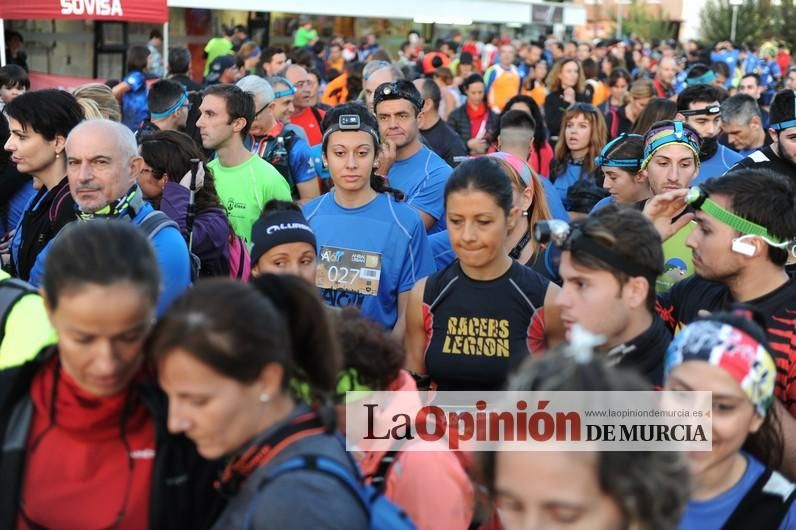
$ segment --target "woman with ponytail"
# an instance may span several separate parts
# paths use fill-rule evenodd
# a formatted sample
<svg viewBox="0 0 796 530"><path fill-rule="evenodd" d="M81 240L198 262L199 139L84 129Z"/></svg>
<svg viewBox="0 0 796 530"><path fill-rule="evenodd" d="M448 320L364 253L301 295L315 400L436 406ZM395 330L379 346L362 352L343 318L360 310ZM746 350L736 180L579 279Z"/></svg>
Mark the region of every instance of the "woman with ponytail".
<svg viewBox="0 0 796 530"><path fill-rule="evenodd" d="M157 325L150 340L150 351L157 364L160 381L169 398L169 430L183 433L194 441L200 454L209 459L226 458L227 464L217 487L230 500L212 528L228 530L306 528L367 529L367 515L355 494L342 486L334 477L305 467L274 476L275 468L303 454L330 460L357 476L356 465L335 433L334 409L331 405L342 363L340 351L323 307L314 289L298 277L269 275L258 276L253 285L222 279L204 280L176 301Z"/></svg>
<svg viewBox="0 0 796 530"><path fill-rule="evenodd" d="M375 174L380 146L378 127L375 117L359 104L346 104L334 108L327 116L329 126L324 134L322 144L323 161L329 170L334 189L304 205L303 211L317 239L319 266L316 281L326 303L336 307L352 305L359 307L363 314L391 329L401 320L410 291L418 280L434 271L434 262L423 223L417 210L403 203L403 193L388 186L385 179Z"/></svg>

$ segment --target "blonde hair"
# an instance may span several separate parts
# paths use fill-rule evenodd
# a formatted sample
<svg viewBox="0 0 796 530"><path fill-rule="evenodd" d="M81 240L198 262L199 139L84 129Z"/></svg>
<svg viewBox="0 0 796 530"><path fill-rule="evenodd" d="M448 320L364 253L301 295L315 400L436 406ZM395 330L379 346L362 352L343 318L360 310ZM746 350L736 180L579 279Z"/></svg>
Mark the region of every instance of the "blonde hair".
<svg viewBox="0 0 796 530"><path fill-rule="evenodd" d="M580 94L584 92L585 86L585 76L581 65L577 60L570 58L565 58L556 62L548 74L546 80L549 89L552 94L562 90L561 77L561 72L566 64L573 63L578 67L578 80L574 88L576 92Z"/></svg>
<svg viewBox="0 0 796 530"><path fill-rule="evenodd" d="M102 117L117 122L121 122L121 109L119 104L109 87L103 84L97 83L89 83L80 86L73 91L73 96L77 99L88 99L93 100Z"/></svg>
<svg viewBox="0 0 796 530"><path fill-rule="evenodd" d="M104 117L101 112L97 104L94 100L82 97L81 98L77 98L77 102L83 110L84 115L86 119L103 119Z"/></svg>
<svg viewBox="0 0 796 530"><path fill-rule="evenodd" d="M655 96L656 92L652 81L648 79L640 79L633 82L629 90L629 95L635 99L650 98Z"/></svg>

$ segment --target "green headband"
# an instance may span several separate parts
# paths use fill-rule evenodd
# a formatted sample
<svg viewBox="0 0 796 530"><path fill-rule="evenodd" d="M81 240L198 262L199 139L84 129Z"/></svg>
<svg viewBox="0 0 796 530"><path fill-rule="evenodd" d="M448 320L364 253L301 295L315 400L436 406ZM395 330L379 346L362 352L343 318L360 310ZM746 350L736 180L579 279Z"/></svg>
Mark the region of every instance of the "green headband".
<svg viewBox="0 0 796 530"><path fill-rule="evenodd" d="M727 210L708 198L707 193L700 187L696 186L691 188L686 197L686 202L695 208L703 211L720 222L733 228L746 235L755 235L760 237L766 241L769 245L779 248L785 248L789 243L769 233L766 228L743 218Z"/></svg>

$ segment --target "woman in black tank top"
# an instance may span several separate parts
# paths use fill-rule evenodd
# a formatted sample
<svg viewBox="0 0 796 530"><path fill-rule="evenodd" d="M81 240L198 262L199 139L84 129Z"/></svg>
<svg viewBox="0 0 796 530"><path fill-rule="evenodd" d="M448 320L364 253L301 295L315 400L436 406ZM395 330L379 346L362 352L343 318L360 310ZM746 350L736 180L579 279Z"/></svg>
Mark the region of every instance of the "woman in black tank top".
<svg viewBox="0 0 796 530"><path fill-rule="evenodd" d="M513 260L505 251L506 240L519 215L519 209L513 206L512 187L504 164L488 156L465 162L456 169L447 182L445 192L447 222L452 246L458 259L446 268L417 283L411 293L407 313L407 329L405 339L408 369L419 374L428 374L439 390L493 390L502 388L508 375L531 353L539 354L549 342L563 338L563 328L553 301L558 288L537 273Z"/></svg>

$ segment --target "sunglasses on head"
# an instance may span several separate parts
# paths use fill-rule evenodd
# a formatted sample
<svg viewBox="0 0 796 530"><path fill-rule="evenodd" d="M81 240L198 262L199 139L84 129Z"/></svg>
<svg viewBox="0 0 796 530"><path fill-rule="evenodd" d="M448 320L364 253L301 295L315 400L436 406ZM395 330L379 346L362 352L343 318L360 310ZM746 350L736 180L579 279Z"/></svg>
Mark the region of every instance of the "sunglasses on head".
<svg viewBox="0 0 796 530"><path fill-rule="evenodd" d="M567 110L570 111L579 111L589 113L597 113L598 110L593 104L580 102L577 102L570 105Z"/></svg>

